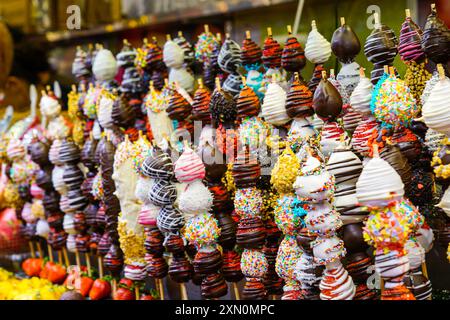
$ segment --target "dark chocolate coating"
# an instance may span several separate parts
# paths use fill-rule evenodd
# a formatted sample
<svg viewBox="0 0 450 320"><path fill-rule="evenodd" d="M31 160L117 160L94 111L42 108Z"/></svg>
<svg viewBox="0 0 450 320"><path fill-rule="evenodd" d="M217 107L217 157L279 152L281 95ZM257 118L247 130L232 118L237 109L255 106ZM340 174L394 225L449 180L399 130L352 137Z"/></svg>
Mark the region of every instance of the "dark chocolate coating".
<svg viewBox="0 0 450 320"><path fill-rule="evenodd" d="M68 291L64 293L63 293L60 298L59 300L64 301L76 301L85 300L85 297L80 293L76 291Z"/></svg>
<svg viewBox="0 0 450 320"><path fill-rule="evenodd" d="M165 278L167 276L169 269L169 267L166 261L162 256L163 255L156 254L146 253L145 258L147 264L146 269L148 276L152 278L161 279Z"/></svg>
<svg viewBox="0 0 450 320"><path fill-rule="evenodd" d="M104 258L104 267L114 275L119 275L123 268L123 263L124 263L122 250L121 250L119 246L113 243L110 248L108 252Z"/></svg>
<svg viewBox="0 0 450 320"><path fill-rule="evenodd" d="M52 181L51 172L44 169L40 169L42 170L38 170L36 176L36 182L38 186L42 189L46 191L52 191L53 189L53 185Z"/></svg>
<svg viewBox="0 0 450 320"><path fill-rule="evenodd" d="M350 255L351 254L360 252L364 252L369 248L363 237L363 228L364 226L362 222L357 224L351 224L343 226L343 239L345 247Z"/></svg>
<svg viewBox="0 0 450 320"><path fill-rule="evenodd" d="M231 213L234 209L234 204L230 197L229 193L225 186L221 183L216 183L218 184L209 184L209 187L208 185L209 190L213 195L213 212L218 212L222 213L227 214Z"/></svg>
<svg viewBox="0 0 450 320"><path fill-rule="evenodd" d="M158 216L157 221L158 228L163 232L168 233L177 233L184 226L185 222L183 215L179 211L178 209L171 206L167 206L162 208Z"/></svg>
<svg viewBox="0 0 450 320"><path fill-rule="evenodd" d="M247 278L246 281L244 288L242 292L242 299L245 300L263 300L267 299L267 291L264 286L264 285L260 279L251 278Z"/></svg>
<svg viewBox="0 0 450 320"><path fill-rule="evenodd" d="M312 108L313 96L312 92L307 88L305 84L296 79L291 85L289 93L287 95L286 106L286 110L289 117L294 118L300 118L312 116L314 113L314 109Z"/></svg>
<svg viewBox="0 0 450 320"><path fill-rule="evenodd" d="M248 117L253 117L258 116L261 110L261 106L260 101L258 97L252 88L245 86L240 92L237 101L237 119L242 120Z"/></svg>
<svg viewBox="0 0 450 320"><path fill-rule="evenodd" d="M82 171L81 170L77 165L69 164L64 167L63 178L64 182L68 187L70 189L80 189L81 186L84 180L84 176Z"/></svg>
<svg viewBox="0 0 450 320"><path fill-rule="evenodd" d="M244 275L242 274L241 267L241 257L233 250L226 251L226 249L223 253L223 261L222 272L224 277L228 282L232 282L236 283L243 279Z"/></svg>
<svg viewBox="0 0 450 320"><path fill-rule="evenodd" d="M354 59L359 53L361 49L360 41L355 33L351 27L345 24L337 29L332 36L331 47L334 54L342 63L351 63Z"/></svg>
<svg viewBox="0 0 450 320"><path fill-rule="evenodd" d="M93 170L96 166L97 164L95 160L95 152L97 147L98 141L94 139L92 137L87 140L86 141L81 151L81 161L88 169Z"/></svg>
<svg viewBox="0 0 450 320"><path fill-rule="evenodd" d="M232 95L225 91L221 90L215 90L211 97L210 105L209 109L213 120L217 123L222 123L231 122L236 119L237 112L237 108L236 103Z"/></svg>
<svg viewBox="0 0 450 320"><path fill-rule="evenodd" d="M62 143L59 152L59 161L60 161L65 164L76 163L78 163L80 159L80 151L76 144L71 140L67 139L64 139Z"/></svg>
<svg viewBox="0 0 450 320"><path fill-rule="evenodd" d="M152 187L149 192L149 200L155 205L161 207L171 205L176 201L177 195L177 191L175 185L169 181L164 180L160 180L155 183Z"/></svg>
<svg viewBox="0 0 450 320"><path fill-rule="evenodd" d="M224 296L228 293L228 287L223 276L219 273L213 273L204 278L201 284L201 294L204 299L217 299Z"/></svg>
<svg viewBox="0 0 450 320"><path fill-rule="evenodd" d="M237 229L236 240L238 245L245 249L260 249L263 247L265 239L265 228L263 223L259 217L254 217L252 218L247 218L241 219Z"/></svg>
<svg viewBox="0 0 450 320"><path fill-rule="evenodd" d="M340 115L342 111L343 103L342 98L337 89L326 79L322 79L314 93L313 103L313 107L315 112L322 120L327 121L333 121Z"/></svg>
<svg viewBox="0 0 450 320"><path fill-rule="evenodd" d="M264 43L262 61L263 59L263 63L266 68L280 68L281 64L281 58L283 51L279 43L275 40L274 40L272 36L269 36L265 41Z"/></svg>
<svg viewBox="0 0 450 320"><path fill-rule="evenodd" d="M111 239L108 232L105 232L102 236L99 242L98 247L98 254L101 256L106 256L111 246Z"/></svg>
<svg viewBox="0 0 450 320"><path fill-rule="evenodd" d="M364 48L364 52L368 60L374 64L381 65L391 65L393 62L398 51L397 49L398 41L397 37L392 29L385 25L382 25L378 28L374 28L371 34L367 37L366 42Z"/></svg>
<svg viewBox="0 0 450 320"><path fill-rule="evenodd" d="M417 300L427 300L431 297L432 293L432 286L430 280L425 277L420 270L416 271L412 271L407 274L403 280L405 285L413 294Z"/></svg>
<svg viewBox="0 0 450 320"><path fill-rule="evenodd" d="M192 107L188 101L176 90L175 89L169 101L166 111L170 119L180 121L185 119L191 114L192 108Z"/></svg>
<svg viewBox="0 0 450 320"><path fill-rule="evenodd" d="M281 62L282 66L286 71L293 72L299 71L305 67L306 63L306 58L304 54L304 49L295 37L290 36L286 41L282 54L282 58Z"/></svg>
<svg viewBox="0 0 450 320"><path fill-rule="evenodd" d="M164 245L167 252L177 254L181 253L185 251L185 244L183 238L180 236L175 234L171 234L166 237L166 238L164 242L165 243Z"/></svg>
<svg viewBox="0 0 450 320"><path fill-rule="evenodd" d="M192 110L192 120L197 121L201 121L203 126L211 123L211 115L209 111L209 107L211 96L210 91L206 88L199 88L195 93L193 101Z"/></svg>
<svg viewBox="0 0 450 320"><path fill-rule="evenodd" d="M78 234L76 237L76 248L79 253L89 253L90 249L89 246L90 238L89 234Z"/></svg>
<svg viewBox="0 0 450 320"><path fill-rule="evenodd" d="M219 237L218 242L225 250L231 250L234 248L236 241L236 233L237 227L235 222L229 214L219 213L214 216L218 220L218 225L221 231L221 233Z"/></svg>
<svg viewBox="0 0 450 320"><path fill-rule="evenodd" d="M312 77L308 83L308 86L309 90L312 92L313 96L322 78L322 72L325 71L325 70L322 64L317 64L314 69Z"/></svg>
<svg viewBox="0 0 450 320"><path fill-rule="evenodd" d="M200 156L202 159L205 166L206 174L206 180L209 182L220 182L222 178L225 174L227 170L226 158L216 146L211 146L208 142L200 151Z"/></svg>
<svg viewBox="0 0 450 320"><path fill-rule="evenodd" d="M184 253L180 255L173 255L172 261L169 266L168 274L172 280L178 283L186 283L192 278L193 268Z"/></svg>
<svg viewBox="0 0 450 320"><path fill-rule="evenodd" d="M154 148L152 154L143 161L141 168L141 172L146 176L153 179L163 179L170 180L174 174L174 168L173 163L169 155L165 152L158 148Z"/></svg>
<svg viewBox="0 0 450 320"><path fill-rule="evenodd" d="M223 262L221 253L216 249L213 251L198 251L192 263L193 264L194 272L200 276L206 277L207 275L218 272L222 266Z"/></svg>
<svg viewBox="0 0 450 320"><path fill-rule="evenodd" d="M133 107L130 105L126 95L122 94L119 98L115 100L113 104L111 116L115 125L119 127L125 128L132 127L135 122L135 113Z"/></svg>
<svg viewBox="0 0 450 320"><path fill-rule="evenodd" d="M248 188L255 187L261 175L261 169L258 158L247 149L245 152L241 152L239 153L233 166L232 173L236 187L239 188Z"/></svg>
<svg viewBox="0 0 450 320"><path fill-rule="evenodd" d="M28 153L30 154L31 160L41 167L44 167L50 164L49 157L48 158L50 146L48 144L41 141L33 141L28 147Z"/></svg>
<svg viewBox="0 0 450 320"><path fill-rule="evenodd" d="M153 254L162 254L164 251L164 245L163 247L164 240L164 236L156 226L152 226L145 229L145 233L146 237L144 245L147 252Z"/></svg>
<svg viewBox="0 0 450 320"><path fill-rule="evenodd" d="M261 63L262 51L260 47L251 39L244 39L241 50L241 57L242 63L244 66L248 66L257 64Z"/></svg>
<svg viewBox="0 0 450 320"><path fill-rule="evenodd" d="M377 295L375 291L368 288L366 284L365 283L361 283L356 286L356 292L354 297L353 300L375 300L377 297Z"/></svg>
<svg viewBox="0 0 450 320"><path fill-rule="evenodd" d="M428 58L437 64L438 63L447 64L450 57L450 31L443 21L437 17L437 13L432 11L428 17L425 25L424 30L422 37L422 48L426 54Z"/></svg>

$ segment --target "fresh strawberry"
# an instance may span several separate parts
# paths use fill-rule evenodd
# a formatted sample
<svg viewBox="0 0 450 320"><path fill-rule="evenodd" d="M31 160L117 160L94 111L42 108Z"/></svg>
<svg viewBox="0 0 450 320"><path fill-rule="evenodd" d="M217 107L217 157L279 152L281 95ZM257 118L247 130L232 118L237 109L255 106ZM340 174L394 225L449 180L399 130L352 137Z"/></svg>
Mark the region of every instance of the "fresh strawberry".
<svg viewBox="0 0 450 320"><path fill-rule="evenodd" d="M134 285L134 282L133 281L129 279L124 278L122 279L121 279L119 283L119 287L125 287L123 288L133 289Z"/></svg>
<svg viewBox="0 0 450 320"><path fill-rule="evenodd" d="M42 270L39 275L40 278L43 279L48 279L49 271L52 266L54 263L47 261L44 265L44 266Z"/></svg>
<svg viewBox="0 0 450 320"><path fill-rule="evenodd" d="M48 270L48 275L47 279L54 284L62 284L66 278L67 275L65 267L61 265L49 262L50 266Z"/></svg>
<svg viewBox="0 0 450 320"><path fill-rule="evenodd" d="M96 279L93 284L91 289L89 293L89 296L91 300L101 300L106 298L110 296L111 292L111 287L110 282L104 279Z"/></svg>
<svg viewBox="0 0 450 320"><path fill-rule="evenodd" d="M31 277L35 277L39 276L42 270L43 262L43 260L38 258L32 258L25 260L22 264L22 268L27 276Z"/></svg>
<svg viewBox="0 0 450 320"><path fill-rule="evenodd" d="M95 281L91 278L86 276L80 276L82 277L78 277L75 281L75 287L77 291L85 297L88 295L94 282Z"/></svg>
<svg viewBox="0 0 450 320"><path fill-rule="evenodd" d="M116 290L116 292L114 296L114 300L136 300L135 294L130 290L126 288L120 287Z"/></svg>
<svg viewBox="0 0 450 320"><path fill-rule="evenodd" d="M143 294L140 299L141 300L156 300L152 295L148 294Z"/></svg>

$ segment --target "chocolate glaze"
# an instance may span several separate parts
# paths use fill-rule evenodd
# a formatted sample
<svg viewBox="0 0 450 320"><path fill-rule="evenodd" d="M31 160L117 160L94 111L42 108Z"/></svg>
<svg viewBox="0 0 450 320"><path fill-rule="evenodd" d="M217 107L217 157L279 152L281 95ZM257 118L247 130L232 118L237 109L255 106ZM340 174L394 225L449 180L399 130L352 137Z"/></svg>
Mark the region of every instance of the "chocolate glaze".
<svg viewBox="0 0 450 320"><path fill-rule="evenodd" d="M205 251L201 250L196 254L195 258L192 263L193 264L194 272L200 276L206 277L207 275L218 272L222 266L223 262L221 253L216 249L212 251Z"/></svg>
<svg viewBox="0 0 450 320"><path fill-rule="evenodd" d="M247 149L246 148L245 152L240 152L237 157L233 166L232 173L236 187L239 188L250 188L256 186L257 183L261 175L261 168L257 157Z"/></svg>
<svg viewBox="0 0 450 320"><path fill-rule="evenodd" d="M306 58L304 54L304 49L295 37L291 36L286 40L282 54L282 58L281 62L282 66L286 71L293 72L299 71L305 67L306 63Z"/></svg>
<svg viewBox="0 0 450 320"><path fill-rule="evenodd" d="M205 166L206 174L206 180L211 183L219 183L227 170L226 158L216 146L211 146L208 142L200 151L200 156L202 159Z"/></svg>
<svg viewBox="0 0 450 320"><path fill-rule="evenodd" d="M124 263L122 250L121 250L119 246L113 243L110 248L108 252L104 258L104 267L114 275L118 276L121 272L123 268L123 263Z"/></svg>
<svg viewBox="0 0 450 320"><path fill-rule="evenodd" d="M51 229L49 233L47 241L51 246L54 250L58 251L62 249L65 246L67 238L67 233L66 233L62 230L59 231Z"/></svg>
<svg viewBox="0 0 450 320"><path fill-rule="evenodd" d="M419 62L423 60L426 56L422 49L421 45L422 37L422 31L418 25L409 17L407 17L402 25L400 32L398 49L400 57L404 61L414 61Z"/></svg>
<svg viewBox="0 0 450 320"><path fill-rule="evenodd" d="M236 103L232 95L225 91L216 89L212 95L209 108L212 118L216 123L233 122L236 118L237 112L237 108Z"/></svg>
<svg viewBox="0 0 450 320"><path fill-rule="evenodd" d="M331 46L333 52L340 62L345 63L351 63L354 59L359 53L361 49L360 41L355 33L351 27L345 24L337 29L334 33L332 37Z"/></svg>
<svg viewBox="0 0 450 320"><path fill-rule="evenodd" d="M245 218L241 220L238 226L236 237L237 243L240 246L245 249L260 249L263 247L265 238L265 229L263 223L259 217L255 217L251 218Z"/></svg>
<svg viewBox="0 0 450 320"><path fill-rule="evenodd" d="M258 116L261 110L261 106L260 101L258 97L252 88L245 86L240 92L237 101L237 119L242 120L248 117L253 117Z"/></svg>
<svg viewBox="0 0 450 320"><path fill-rule="evenodd" d="M169 269L169 267L166 261L161 255L157 254L146 253L145 258L147 264L146 269L148 276L152 278L161 279L165 278L167 276Z"/></svg>
<svg viewBox="0 0 450 320"><path fill-rule="evenodd" d="M105 232L102 236L99 242L98 247L98 254L101 256L106 256L111 246L111 239L108 232Z"/></svg>
<svg viewBox="0 0 450 320"><path fill-rule="evenodd" d="M84 176L83 173L80 168L76 165L67 165L64 167L63 178L64 182L68 187L70 189L80 189L81 186L84 180Z"/></svg>
<svg viewBox="0 0 450 320"><path fill-rule="evenodd" d="M126 95L122 94L119 98L115 100L113 104L111 116L115 125L120 127L127 128L133 126L135 122L135 115L133 107L130 105Z"/></svg>
<svg viewBox="0 0 450 320"><path fill-rule="evenodd" d="M79 253L87 253L90 251L89 248L90 237L89 234L78 234L76 237L76 248Z"/></svg>
<svg viewBox="0 0 450 320"><path fill-rule="evenodd" d="M50 147L48 144L38 140L33 142L28 146L28 152L31 156L31 160L41 167L44 167L51 164L50 163L48 156Z"/></svg>
<svg viewBox="0 0 450 320"><path fill-rule="evenodd" d="M59 161L64 164L77 163L79 162L80 158L80 151L76 144L75 144L73 140L69 139L65 139L62 143L59 152Z"/></svg>
<svg viewBox="0 0 450 320"><path fill-rule="evenodd" d="M267 292L261 279L249 278L247 278L246 281L244 288L242 292L242 299L245 300L263 300L267 299Z"/></svg>
<svg viewBox="0 0 450 320"><path fill-rule="evenodd" d="M314 109L312 108L313 96L312 92L308 88L304 83L301 83L299 79L295 79L291 86L288 94L287 95L286 106L286 110L289 117L294 118L300 118L312 116L314 113Z"/></svg>
<svg viewBox="0 0 450 320"><path fill-rule="evenodd" d="M448 61L450 56L450 31L442 20L438 18L436 12L432 11L428 17L425 25L421 44L424 51L429 59L436 63L441 63L445 65Z"/></svg>
<svg viewBox="0 0 450 320"><path fill-rule="evenodd" d="M251 39L244 39L241 50L241 57L242 63L244 66L248 66L257 64L261 63L262 51L260 47Z"/></svg>
<svg viewBox="0 0 450 320"><path fill-rule="evenodd" d="M377 295L375 291L374 290L370 290L365 283L361 283L356 286L356 292L354 297L353 300L373 300L377 299Z"/></svg>
<svg viewBox="0 0 450 320"><path fill-rule="evenodd" d="M168 115L172 120L176 120L180 121L185 119L191 114L192 108L192 107L188 101L176 90L175 89L171 97L167 108L166 111Z"/></svg>
<svg viewBox="0 0 450 320"><path fill-rule="evenodd" d="M96 141L93 137L89 137L91 138L87 139L81 151L81 161L88 169L92 171L96 167L97 163L95 161L95 151L98 143L97 139Z"/></svg>
<svg viewBox="0 0 450 320"><path fill-rule="evenodd" d="M313 101L313 107L315 112L322 120L326 121L330 121L334 120L341 114L342 110L343 103L342 98L339 93L337 89L326 79L322 79L319 85L315 91Z"/></svg>
<svg viewBox="0 0 450 320"><path fill-rule="evenodd" d="M223 261L222 272L224 277L226 281L236 283L243 279L244 275L242 274L241 267L241 259L240 255L233 250L224 250L223 255Z"/></svg>
<svg viewBox="0 0 450 320"><path fill-rule="evenodd" d="M53 190L53 187L51 173L50 171L46 171L46 169L40 169L42 170L38 170L36 174L36 182L38 186L42 189L47 192Z"/></svg>
<svg viewBox="0 0 450 320"><path fill-rule="evenodd" d="M211 123L211 115L209 109L210 102L211 98L211 92L206 88L202 87L197 89L194 96L192 108L192 120L197 121L201 121L203 126Z"/></svg>
<svg viewBox="0 0 450 320"><path fill-rule="evenodd" d="M280 68L281 66L281 58L283 51L279 43L275 40L274 40L272 36L269 36L265 41L264 43L262 59L264 64L266 68Z"/></svg>
<svg viewBox="0 0 450 320"><path fill-rule="evenodd" d="M163 247L164 240L164 236L156 226L152 226L145 229L145 233L146 237L144 245L147 252L153 254L163 254L164 250L164 245Z"/></svg>
<svg viewBox="0 0 450 320"><path fill-rule="evenodd" d="M228 287L223 276L219 273L214 273L209 275L204 278L201 284L201 294L204 299L217 299L224 296L228 293Z"/></svg>
<svg viewBox="0 0 450 320"><path fill-rule="evenodd" d="M193 268L184 253L182 254L177 254L173 255L172 261L170 264L168 274L172 280L178 283L186 283L192 278Z"/></svg>
<svg viewBox="0 0 450 320"><path fill-rule="evenodd" d="M218 243L226 250L231 250L234 248L236 241L236 232L237 228L236 224L230 215L219 212L215 216L218 222L218 225L221 231L220 235L218 239Z"/></svg>
<svg viewBox="0 0 450 320"><path fill-rule="evenodd" d="M167 252L177 254L183 253L185 250L185 244L183 238L180 236L175 234L171 234L166 237L166 238L164 242L164 246Z"/></svg>
<svg viewBox="0 0 450 320"><path fill-rule="evenodd" d="M325 71L325 70L322 64L317 64L314 69L312 77L309 82L308 85L308 89L312 92L313 96L322 78L322 72Z"/></svg>

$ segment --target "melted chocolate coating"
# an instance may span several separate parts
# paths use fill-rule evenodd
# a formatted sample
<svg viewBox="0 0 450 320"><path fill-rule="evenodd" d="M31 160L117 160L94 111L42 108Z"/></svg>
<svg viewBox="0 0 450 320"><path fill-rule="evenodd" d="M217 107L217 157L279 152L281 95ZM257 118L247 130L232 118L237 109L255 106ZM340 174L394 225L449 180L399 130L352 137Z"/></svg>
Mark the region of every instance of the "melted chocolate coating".
<svg viewBox="0 0 450 320"><path fill-rule="evenodd" d="M238 226L236 237L236 241L238 245L245 249L260 249L263 247L265 239L265 228L262 221L259 217L255 217L251 218L245 218L241 220Z"/></svg>
<svg viewBox="0 0 450 320"><path fill-rule="evenodd" d="M258 97L252 88L245 86L240 92L237 101L237 120L241 120L247 117L253 117L258 116L261 110L261 105Z"/></svg>
<svg viewBox="0 0 450 320"><path fill-rule="evenodd" d="M41 167L44 167L50 164L49 157L48 158L50 146L48 144L41 141L35 141L28 146L28 152L31 156L31 160Z"/></svg>
<svg viewBox="0 0 450 320"><path fill-rule="evenodd" d="M179 254L184 252L185 250L185 244L183 239L180 235L171 234L166 237L164 246L165 246L167 252L175 254Z"/></svg>
<svg viewBox="0 0 450 320"><path fill-rule="evenodd" d="M221 253L216 249L213 251L201 251L197 252L196 256L192 263L193 263L194 272L200 276L205 277L210 274L215 273L221 269L223 262Z"/></svg>
<svg viewBox="0 0 450 320"><path fill-rule="evenodd" d="M193 268L184 253L180 255L174 255L171 264L170 264L168 273L171 279L176 282L179 283L186 283L192 278Z"/></svg>
<svg viewBox="0 0 450 320"><path fill-rule="evenodd" d="M199 88L195 93L193 101L192 110L192 119L195 121L201 121L202 125L211 124L211 115L209 109L210 102L211 98L211 94L207 88Z"/></svg>
<svg viewBox="0 0 450 320"><path fill-rule="evenodd" d="M126 128L134 126L135 121L135 117L134 108L130 105L126 95L122 94L119 98L115 100L113 104L111 116L114 124L120 127Z"/></svg>
<svg viewBox="0 0 450 320"><path fill-rule="evenodd" d="M264 285L260 279L251 278L247 278L246 281L242 294L242 299L245 300L263 300L267 299L267 292L264 286Z"/></svg>
<svg viewBox="0 0 450 320"><path fill-rule="evenodd" d="M180 121L186 119L190 114L192 110L192 106L190 104L179 92L175 90L172 95L171 97L167 108L166 111L168 115L172 120L176 120Z"/></svg>
<svg viewBox="0 0 450 320"><path fill-rule="evenodd" d="M312 116L314 113L314 109L312 108L313 96L312 92L307 88L305 84L301 83L297 78L292 84L289 92L287 96L286 106L286 110L289 117L294 118L300 118Z"/></svg>
<svg viewBox="0 0 450 320"><path fill-rule="evenodd" d="M226 295L228 291L228 287L223 276L219 273L209 274L206 278L204 278L201 284L201 294L204 299L217 299Z"/></svg>
<svg viewBox="0 0 450 320"><path fill-rule="evenodd" d="M245 66L253 65L261 63L262 51L261 49L253 40L249 39L245 39L243 42L241 50L241 56L242 64Z"/></svg>
<svg viewBox="0 0 450 320"><path fill-rule="evenodd" d="M281 63L283 68L287 71L291 72L295 72L303 69L306 64L306 58L304 54L304 49L295 37L290 36L286 41L282 54L282 58Z"/></svg>
<svg viewBox="0 0 450 320"><path fill-rule="evenodd" d="M281 64L281 59L283 51L279 43L275 40L274 40L272 36L270 36L265 40L264 44L262 60L266 68L280 68Z"/></svg>
<svg viewBox="0 0 450 320"><path fill-rule="evenodd" d="M438 18L436 12L432 11L428 17L425 25L421 45L428 58L437 64L438 63L446 64L450 57L450 31L442 20Z"/></svg>
<svg viewBox="0 0 450 320"><path fill-rule="evenodd" d="M166 277L168 273L169 269L169 267L166 261L161 255L157 254L146 253L145 258L147 265L146 269L148 276L154 278L158 279L162 279Z"/></svg>
<svg viewBox="0 0 450 320"><path fill-rule="evenodd" d="M227 251L224 251L223 256L223 262L222 271L223 275L226 280L226 281L236 283L243 279L244 275L242 274L241 267L241 258L235 251L231 250Z"/></svg>
<svg viewBox="0 0 450 320"><path fill-rule="evenodd" d="M342 110L343 103L342 98L337 89L326 79L322 79L314 94L313 103L313 107L315 112L322 120L326 121L330 121L334 120L341 114Z"/></svg>
<svg viewBox="0 0 450 320"><path fill-rule="evenodd" d="M355 33L351 27L347 25L343 25L337 29L334 33L332 37L331 46L333 52L341 63L351 63L354 59L359 53L361 49L360 41Z"/></svg>
<svg viewBox="0 0 450 320"><path fill-rule="evenodd" d="M219 213L214 216L218 220L218 225L221 231L218 242L225 250L232 250L236 243L236 235L237 227L235 222L229 214Z"/></svg>
<svg viewBox="0 0 450 320"><path fill-rule="evenodd" d="M244 152L239 153L233 166L232 173L236 187L239 188L248 188L255 187L261 175L261 168L258 159L255 155L250 153L248 149Z"/></svg>
<svg viewBox="0 0 450 320"><path fill-rule="evenodd" d="M236 119L237 112L237 108L236 103L232 95L225 91L221 90L215 90L211 98L210 105L209 109L213 120L217 123L221 123L232 122Z"/></svg>

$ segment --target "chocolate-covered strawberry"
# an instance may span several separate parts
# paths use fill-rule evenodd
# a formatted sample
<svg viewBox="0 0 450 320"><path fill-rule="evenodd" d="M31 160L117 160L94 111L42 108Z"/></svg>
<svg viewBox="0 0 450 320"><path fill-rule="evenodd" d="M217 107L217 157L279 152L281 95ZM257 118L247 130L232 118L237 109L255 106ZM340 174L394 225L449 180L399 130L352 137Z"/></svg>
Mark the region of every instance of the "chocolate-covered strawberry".
<svg viewBox="0 0 450 320"><path fill-rule="evenodd" d="M345 23L345 19L341 17L341 25L333 34L331 43L331 47L333 52L340 62L344 63L348 63L352 62L359 53L361 49L360 41L351 27Z"/></svg>

